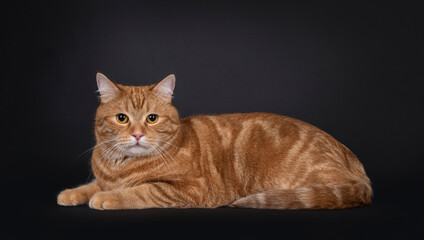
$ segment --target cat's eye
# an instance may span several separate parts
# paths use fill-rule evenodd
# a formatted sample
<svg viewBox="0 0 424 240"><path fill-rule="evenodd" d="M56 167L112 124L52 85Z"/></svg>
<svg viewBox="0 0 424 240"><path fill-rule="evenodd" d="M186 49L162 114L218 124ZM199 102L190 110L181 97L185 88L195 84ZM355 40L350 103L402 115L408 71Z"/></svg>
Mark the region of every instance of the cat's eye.
<svg viewBox="0 0 424 240"><path fill-rule="evenodd" d="M151 114L147 116L146 120L149 124L153 124L157 122L159 117L157 117L159 116L155 114Z"/></svg>
<svg viewBox="0 0 424 240"><path fill-rule="evenodd" d="M129 120L128 116L124 114L121 113L116 115L116 119L119 123L124 124L128 122Z"/></svg>

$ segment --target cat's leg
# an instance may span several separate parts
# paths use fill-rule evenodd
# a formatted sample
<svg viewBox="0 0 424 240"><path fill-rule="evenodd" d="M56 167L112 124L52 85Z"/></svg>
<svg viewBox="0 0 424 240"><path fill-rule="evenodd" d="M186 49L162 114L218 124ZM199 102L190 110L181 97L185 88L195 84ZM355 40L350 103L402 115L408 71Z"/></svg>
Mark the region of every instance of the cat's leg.
<svg viewBox="0 0 424 240"><path fill-rule="evenodd" d="M84 185L71 189L67 189L63 191L59 194L57 198L57 202L59 205L66 206L74 206L83 204L87 204L90 198L96 193L102 190L101 189L98 185L97 185L95 181L91 182L91 183Z"/></svg>
<svg viewBox="0 0 424 240"><path fill-rule="evenodd" d="M96 193L90 200L89 205L92 208L101 210L108 209L132 209L153 208L176 207L191 207L195 206L194 199L189 196L191 195L180 188L168 183L160 182L156 182L154 183L147 183L129 188L100 192Z"/></svg>

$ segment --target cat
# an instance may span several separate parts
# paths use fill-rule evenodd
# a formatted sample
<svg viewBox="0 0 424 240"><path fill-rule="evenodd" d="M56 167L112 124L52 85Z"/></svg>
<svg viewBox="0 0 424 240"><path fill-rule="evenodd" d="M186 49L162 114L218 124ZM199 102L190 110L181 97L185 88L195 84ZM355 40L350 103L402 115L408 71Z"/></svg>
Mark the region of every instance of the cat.
<svg viewBox="0 0 424 240"><path fill-rule="evenodd" d="M97 143L93 150L91 164L95 179L88 184L62 191L58 196L57 203L64 206L87 204L94 209L113 209L176 208L214 208L222 206L273 209L338 209L362 206L371 204L372 192L371 184L360 161L348 148L323 131L305 122L288 117L269 113L245 113L193 116L181 120L177 111L172 104L172 97L175 84L175 75L170 75L158 83L148 86L125 86L114 83L99 72L96 77L100 100L95 119L95 134Z"/></svg>

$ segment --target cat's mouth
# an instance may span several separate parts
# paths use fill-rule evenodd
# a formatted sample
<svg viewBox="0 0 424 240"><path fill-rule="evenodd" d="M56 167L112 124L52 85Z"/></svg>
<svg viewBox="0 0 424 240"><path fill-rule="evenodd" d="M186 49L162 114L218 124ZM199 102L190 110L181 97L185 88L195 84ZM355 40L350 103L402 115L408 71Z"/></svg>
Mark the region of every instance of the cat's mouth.
<svg viewBox="0 0 424 240"><path fill-rule="evenodd" d="M131 144L129 147L128 145L128 149L139 151L142 150L149 150L150 148L151 147L145 144L140 142L135 142L137 143Z"/></svg>
<svg viewBox="0 0 424 240"><path fill-rule="evenodd" d="M140 144L140 143L137 142L137 143L129 147L132 148L142 148L146 149L149 147Z"/></svg>

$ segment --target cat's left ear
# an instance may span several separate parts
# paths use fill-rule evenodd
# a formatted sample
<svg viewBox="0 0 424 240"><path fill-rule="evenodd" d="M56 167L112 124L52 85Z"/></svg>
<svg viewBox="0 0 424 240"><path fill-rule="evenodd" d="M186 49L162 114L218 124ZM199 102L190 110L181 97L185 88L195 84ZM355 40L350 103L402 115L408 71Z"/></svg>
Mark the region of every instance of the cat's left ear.
<svg viewBox="0 0 424 240"><path fill-rule="evenodd" d="M160 82L153 88L153 91L159 94L165 98L166 99L170 100L172 99L172 95L175 87L175 83L176 79L175 80L175 75L171 74L165 78Z"/></svg>

